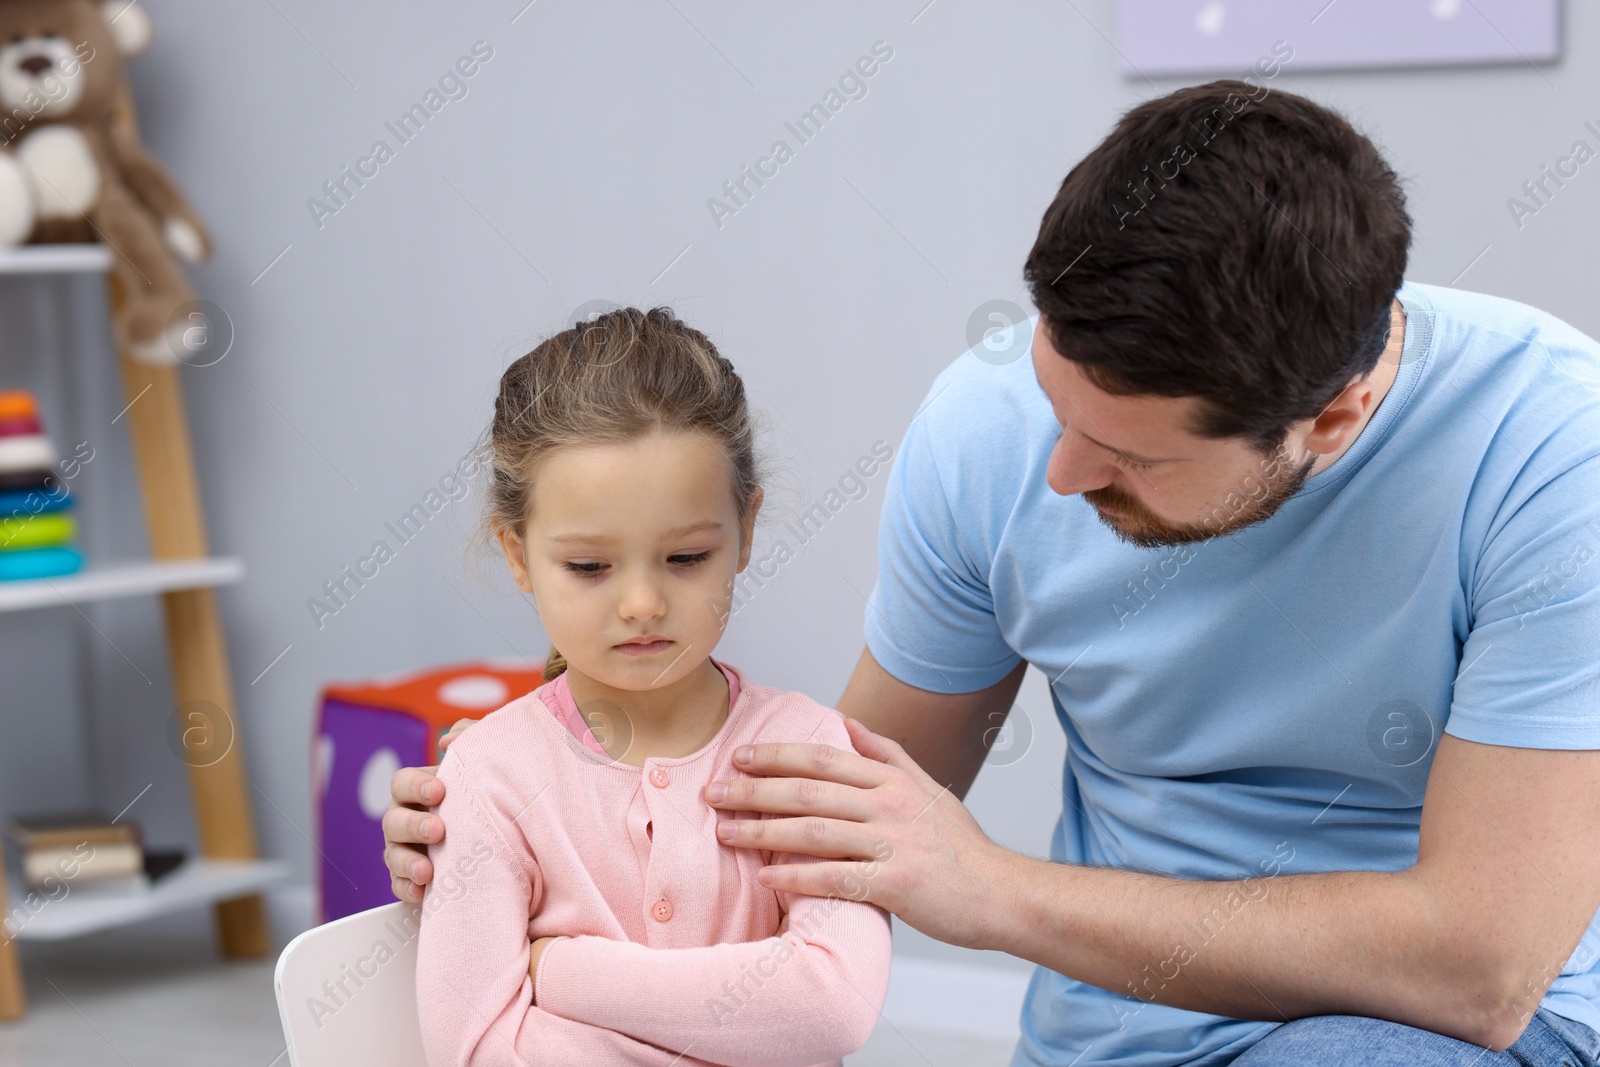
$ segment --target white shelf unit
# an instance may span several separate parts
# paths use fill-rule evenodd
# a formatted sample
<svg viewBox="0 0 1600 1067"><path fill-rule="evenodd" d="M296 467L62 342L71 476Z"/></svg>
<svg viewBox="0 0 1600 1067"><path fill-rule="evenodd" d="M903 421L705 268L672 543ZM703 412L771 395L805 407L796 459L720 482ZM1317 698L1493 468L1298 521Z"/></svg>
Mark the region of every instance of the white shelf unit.
<svg viewBox="0 0 1600 1067"><path fill-rule="evenodd" d="M184 589L210 587L239 583L245 574L242 563L235 558L221 557L194 561L150 561L111 565L91 565L76 573L48 578L0 581L0 612L9 612Z"/></svg>
<svg viewBox="0 0 1600 1067"><path fill-rule="evenodd" d="M11 922L16 926L12 936L19 941L52 941L82 936L149 919L162 914L241 896L288 880L290 866L282 861L191 858L147 889L123 893L97 895L93 887L78 892L68 886L67 892L52 899L42 890L31 892L15 879L8 884Z"/></svg>
<svg viewBox="0 0 1600 1067"><path fill-rule="evenodd" d="M0 274L104 273L111 268L111 253L106 247L96 244L63 244L26 246L0 250Z"/></svg>
<svg viewBox="0 0 1600 1067"><path fill-rule="evenodd" d="M232 714L233 698L219 620L209 594L213 587L240 582L245 570L238 558L208 556L177 368L144 368L119 351L126 392L134 399L155 390L129 423L136 466L141 474L153 552L169 558L91 563L77 574L0 582L0 612L32 610L137 595L162 594L176 689L210 689L208 697ZM221 946L225 955L260 957L273 947L260 890L289 880L288 863L254 858L216 858L243 836L255 848L243 758L236 745L217 766L189 773L202 847L179 867L143 891L113 894L86 887L53 900L33 898L14 876L3 878L11 937L0 939L0 1022L21 1018L26 1009L15 941L56 940L89 935L186 908L213 906L218 921ZM98 244L62 244L0 249L0 277L106 274L113 264L110 249ZM110 293L113 308L121 301L113 284Z"/></svg>

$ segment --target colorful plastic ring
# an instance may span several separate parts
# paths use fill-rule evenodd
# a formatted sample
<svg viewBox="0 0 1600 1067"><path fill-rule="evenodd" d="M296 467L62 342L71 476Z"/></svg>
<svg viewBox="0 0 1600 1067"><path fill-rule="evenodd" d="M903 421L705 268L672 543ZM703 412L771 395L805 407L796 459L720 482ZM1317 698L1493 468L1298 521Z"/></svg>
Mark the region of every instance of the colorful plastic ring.
<svg viewBox="0 0 1600 1067"><path fill-rule="evenodd" d="M53 513L26 517L0 519L0 551L37 548L64 544L72 539L75 533L75 519L68 513Z"/></svg>
<svg viewBox="0 0 1600 1067"><path fill-rule="evenodd" d="M30 549L0 553L0 580L24 580L51 577L74 573L83 567L83 557L77 550L64 546Z"/></svg>

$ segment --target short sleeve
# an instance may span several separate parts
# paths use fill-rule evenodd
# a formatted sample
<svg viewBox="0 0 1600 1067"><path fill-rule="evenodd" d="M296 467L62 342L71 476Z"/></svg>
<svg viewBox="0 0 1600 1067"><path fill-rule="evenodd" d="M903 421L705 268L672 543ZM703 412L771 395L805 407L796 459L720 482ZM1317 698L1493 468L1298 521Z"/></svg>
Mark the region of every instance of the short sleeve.
<svg viewBox="0 0 1600 1067"><path fill-rule="evenodd" d="M1503 509L1508 515L1485 543L1471 592L1472 623L1463 651L1445 732L1469 741L1514 747L1565 749L1600 749L1600 459L1586 457L1528 491L1513 491ZM1537 451L1528 464L1533 469L1541 457ZM1519 480L1532 480L1526 468Z"/></svg>
<svg viewBox="0 0 1600 1067"><path fill-rule="evenodd" d="M1006 643L999 625L989 582L990 562L986 553L973 553L960 525L960 516L974 517L988 504L984 499L950 500L936 459L930 405L926 405L906 431L888 482L879 527L877 580L867 603L864 626L866 643L875 660L894 677L917 688L944 693L973 692L1000 681L1022 658ZM956 485L975 491L986 483L981 476L960 479ZM962 432L980 438L982 427L968 424Z"/></svg>

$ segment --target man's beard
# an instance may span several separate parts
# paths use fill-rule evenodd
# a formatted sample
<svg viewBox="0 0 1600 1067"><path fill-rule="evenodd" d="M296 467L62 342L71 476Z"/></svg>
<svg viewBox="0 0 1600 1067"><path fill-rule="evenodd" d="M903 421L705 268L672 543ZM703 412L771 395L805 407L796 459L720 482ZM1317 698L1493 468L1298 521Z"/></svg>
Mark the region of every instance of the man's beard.
<svg viewBox="0 0 1600 1067"><path fill-rule="evenodd" d="M1241 499L1231 504L1218 504L1200 523L1186 524L1170 523L1153 515L1136 500L1111 487L1085 491L1081 495L1096 511L1098 517L1121 541L1143 548L1165 547L1202 541L1228 534L1268 518L1302 487L1316 461L1316 456L1308 457L1301 466L1293 469L1281 447L1274 455L1263 458L1260 471L1248 478L1241 490L1233 494ZM1102 507L1119 513L1115 521L1102 512Z"/></svg>

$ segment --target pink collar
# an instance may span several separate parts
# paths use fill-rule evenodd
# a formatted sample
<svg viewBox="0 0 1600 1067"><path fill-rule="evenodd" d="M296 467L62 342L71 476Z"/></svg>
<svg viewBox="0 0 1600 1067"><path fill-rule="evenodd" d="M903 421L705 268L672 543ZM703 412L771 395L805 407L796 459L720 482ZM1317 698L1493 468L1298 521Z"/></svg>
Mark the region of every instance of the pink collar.
<svg viewBox="0 0 1600 1067"><path fill-rule="evenodd" d="M602 756L610 757L603 746L597 741L584 718L578 710L571 695L567 676L564 671L545 687L541 694L542 699L559 721L588 748ZM713 663L722 671L729 688L728 705L730 712L738 698L740 687L736 674L724 664L713 659Z"/></svg>

